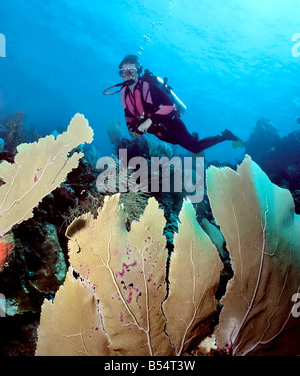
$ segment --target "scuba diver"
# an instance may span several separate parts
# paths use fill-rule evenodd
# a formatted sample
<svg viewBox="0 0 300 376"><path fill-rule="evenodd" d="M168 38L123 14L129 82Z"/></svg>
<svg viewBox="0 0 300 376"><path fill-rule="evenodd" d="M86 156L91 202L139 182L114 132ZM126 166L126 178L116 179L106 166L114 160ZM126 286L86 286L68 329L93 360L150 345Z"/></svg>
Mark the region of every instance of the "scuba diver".
<svg viewBox="0 0 300 376"><path fill-rule="evenodd" d="M129 132L132 137L139 137L147 132L153 134L161 140L173 144L177 144L195 154L201 153L204 150L222 142L228 140L236 141L239 138L226 128L221 134L211 137L200 139L197 134L190 134L180 117L185 110L185 106L178 98L166 83L166 78L163 82L159 77L154 77L147 69L142 77L143 70L137 55L127 55L121 62L119 66L119 74L125 82L114 86L122 86L121 93L122 104L125 112L125 118ZM160 85L157 80L160 79Z"/></svg>

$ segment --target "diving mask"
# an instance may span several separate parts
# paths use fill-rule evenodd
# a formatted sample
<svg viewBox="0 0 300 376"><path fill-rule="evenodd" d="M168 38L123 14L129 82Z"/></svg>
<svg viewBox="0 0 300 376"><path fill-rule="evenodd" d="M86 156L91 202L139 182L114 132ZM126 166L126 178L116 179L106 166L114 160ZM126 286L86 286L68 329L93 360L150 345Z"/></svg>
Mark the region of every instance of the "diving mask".
<svg viewBox="0 0 300 376"><path fill-rule="evenodd" d="M135 77L137 74L137 68L135 67L129 67L131 68L121 69L119 71L120 78L121 77L123 78L129 75L131 77Z"/></svg>

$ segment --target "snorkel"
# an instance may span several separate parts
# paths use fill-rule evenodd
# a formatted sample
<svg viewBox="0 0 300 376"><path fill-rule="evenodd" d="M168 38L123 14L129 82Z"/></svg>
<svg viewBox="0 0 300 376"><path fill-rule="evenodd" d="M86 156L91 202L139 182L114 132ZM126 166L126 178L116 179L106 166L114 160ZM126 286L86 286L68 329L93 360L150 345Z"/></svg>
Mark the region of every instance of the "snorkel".
<svg viewBox="0 0 300 376"><path fill-rule="evenodd" d="M132 85L135 81L134 79L130 79L130 80L113 85L105 89L103 92L104 95L112 95L117 93L121 91L123 87L130 85ZM107 92L110 90L117 87L119 87L121 88L117 90L112 92Z"/></svg>

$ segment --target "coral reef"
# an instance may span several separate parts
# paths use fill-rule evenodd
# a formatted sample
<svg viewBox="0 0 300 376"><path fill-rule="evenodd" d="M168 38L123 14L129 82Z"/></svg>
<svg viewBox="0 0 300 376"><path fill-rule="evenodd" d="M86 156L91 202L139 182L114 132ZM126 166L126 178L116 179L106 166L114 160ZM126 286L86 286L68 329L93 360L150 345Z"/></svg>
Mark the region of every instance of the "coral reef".
<svg viewBox="0 0 300 376"><path fill-rule="evenodd" d="M10 153L15 153L17 147L20 143L24 141L23 130L23 114L21 110L15 114L8 116L4 119L0 125L0 137L2 137L4 141L5 148L3 150Z"/></svg>
<svg viewBox="0 0 300 376"><path fill-rule="evenodd" d="M166 266L168 255L165 238L162 233L165 225L164 213L152 197L139 222L133 223L129 232L124 227L126 216L118 207L119 197L116 195L106 199L103 208L99 209L97 219L88 214L76 219L69 227L66 233L69 239L69 256L72 267L79 275L79 279L76 283L70 268L68 279L55 298L53 303L47 303L43 306L38 336L37 355L57 355L63 347L65 355L75 354L80 355L107 355L172 355L179 354L190 346L196 334L200 337L207 333L207 327L216 309L215 293L219 280L219 275L222 265L215 247L196 221L192 203L185 203L180 214L181 225L175 240L169 277L170 283L166 285ZM70 294L77 296L84 292L82 300L78 299L76 306L68 304ZM96 328L95 321L100 312L102 325ZM67 315L75 320L66 325L63 318ZM83 310L90 312L83 325ZM80 336L87 345L83 348ZM56 342L61 344L60 350L55 346ZM180 278L184 272L187 278ZM99 305L94 303L99 300Z"/></svg>
<svg viewBox="0 0 300 376"><path fill-rule="evenodd" d="M9 259L11 254L15 247L14 237L12 232L9 232L0 238L0 272L3 270L4 266Z"/></svg>
<svg viewBox="0 0 300 376"><path fill-rule="evenodd" d="M120 142L124 137L124 136L121 124L120 122L112 121L110 121L110 122L108 125L107 131L111 144L116 146L117 147L120 143Z"/></svg>
<svg viewBox="0 0 300 376"><path fill-rule="evenodd" d="M1 274L0 288L6 299L6 313L11 316L17 314L28 312L38 312L41 303L45 296L52 296L64 280L66 272L66 263L64 253L59 241L56 228L53 224L47 223L43 224L31 219L25 227L21 225L13 231L14 241L14 247L13 254Z"/></svg>
<svg viewBox="0 0 300 376"><path fill-rule="evenodd" d="M44 344L38 348L38 352L54 353L56 340L68 355L100 354L107 355L116 354L115 347L122 349L120 353L132 354L132 350L126 349L126 341L135 337L125 331L119 334L114 320L126 322L144 345L140 350L152 354L161 354L160 345L166 329L173 346L164 348L172 354L215 355L293 355L299 353L298 328L291 314L293 303L291 295L295 294L299 285L299 246L293 234L298 230L298 216L293 216L294 210L300 214L299 157L299 132L295 131L284 137L279 137L273 124L268 119L260 119L247 142L247 150L253 161L247 157L235 173L235 166L225 167L217 161L205 162L212 166L207 173L208 195L194 209L184 201L185 193L139 192L123 192L117 196L107 197L104 205L105 194L98 191L95 183L99 172L95 164L100 155L92 144L75 146L69 154L85 155L57 186L33 203L31 218L13 226L0 240L0 291L7 299L5 327L1 329L0 355L33 355L36 347L36 330L40 322L41 305L45 301L39 332ZM128 149L128 159L141 155L148 161L153 156L174 156L174 147L144 138L130 140L123 137L118 127L111 127L111 137L116 156L120 148ZM5 140L5 148L0 154L0 160L6 160L5 165L14 165L17 147L6 148L7 138L4 126L9 119L18 131L10 138L24 142L22 134L22 118L20 114L1 121L0 136ZM211 278L204 273L212 272L210 266L204 267L197 257L205 257L205 248L212 249L218 260L215 273ZM93 226L104 236L93 247L91 256L96 257L94 262L87 256L92 249L86 244L93 240L90 232ZM111 271L110 278L118 272L124 276L101 286L106 277L100 281L102 270ZM150 232L157 232L159 227L160 253L158 261ZM148 295L156 309L149 316L142 296ZM207 283L211 282L212 288L201 296L201 274ZM82 337L74 335L65 346L61 334L82 333ZM291 191L292 195L272 185L258 165L265 171L272 182ZM159 296L154 295L154 276L160 280ZM67 308L69 317L68 323L60 323L59 318ZM114 244L120 245L120 259L116 258ZM6 186L4 176L0 172L0 189ZM141 308L131 308L136 299L143 303ZM163 314L153 303L163 302ZM98 251L99 244L106 241L109 246ZM77 237L82 246L78 248L72 243ZM99 266L99 254L105 262L103 268ZM90 318L83 323L80 312ZM144 324L146 316L149 320L149 332ZM116 313L113 318L106 314L109 310ZM116 338L113 346L107 336ZM79 237L85 233L89 234L84 241ZM121 303L127 309L118 311ZM103 230L110 224L111 232ZM145 253L148 245L152 255ZM86 347L81 347L83 338L86 342ZM114 288L116 292L112 301L111 295ZM207 245L199 251L200 243ZM103 254L105 249L112 252ZM139 298L137 292L143 291Z"/></svg>
<svg viewBox="0 0 300 376"><path fill-rule="evenodd" d="M272 182L280 186L288 188L292 192L293 196L295 191L300 190L300 132L299 130L291 132L286 136L280 138L273 124L268 120L263 118L258 121L251 135L246 143L247 147L247 152L251 157L263 170L270 178ZM300 214L300 208L297 204L296 212Z"/></svg>
<svg viewBox="0 0 300 376"><path fill-rule="evenodd" d="M81 216L70 225L66 233L69 239L69 254L71 266L66 284L61 287L53 303L46 301L42 308L41 323L38 333L37 355L57 355L59 350L54 344L60 343L65 355L108 355L181 355L198 341L215 332L208 345L204 345L206 354L219 350L234 355L297 355L299 351L299 326L296 318L291 314L293 307L293 296L299 289L300 246L299 237L300 217L294 214L293 201L290 192L271 183L267 175L247 156L238 170L210 168L207 175L208 195L214 216L226 241L234 273L221 302L223 306L218 323L212 326L212 319L217 310L216 292L219 284L222 265L216 247L198 223L192 204L185 202L179 215L180 223L178 233L174 237L174 247L169 265L165 239L162 234L165 223L164 215L152 197L139 222L133 223L129 233L124 228L125 216L118 207L118 197L114 196L106 200L96 219L89 214ZM82 300L71 306L75 310L70 312L69 297L76 296L82 294ZM86 324L82 322L82 309L90 313ZM94 336L97 313L102 318ZM53 316L57 320L55 332L50 320ZM62 318L66 316L72 317L72 321L67 323ZM168 278L166 274L166 264L169 268ZM82 347L83 342L89 345Z"/></svg>
<svg viewBox="0 0 300 376"><path fill-rule="evenodd" d="M17 154L5 153L4 158L17 163L2 162L0 166L2 182L1 191L1 263L0 290L6 299L6 312L8 319L6 323L22 322L22 319L14 320L9 318L19 314L28 320L30 315L35 320L35 312L39 312L43 299L56 293L59 286L64 280L67 267L65 229L63 215L78 200L84 201L91 183L90 171L88 174L89 184L83 172L87 167L79 169L82 173L81 177L71 176L69 184L73 184L74 190L66 182L62 183L68 173L78 165L78 161L83 155L72 150L78 145L87 141L91 142L92 131L82 116L76 116L73 121L69 131L55 139L51 136L32 144L23 144L17 148ZM33 354L33 342L29 341L27 354ZM45 161L46 167L42 172L37 170L37 163L40 167ZM25 220L24 210L29 213L31 209L30 219ZM9 351L9 339L3 352ZM12 335L17 332L12 328L7 332ZM12 159L5 157L12 154ZM75 190L78 194L78 198L74 195ZM32 158L33 153L38 158Z"/></svg>
<svg viewBox="0 0 300 376"><path fill-rule="evenodd" d="M133 220L138 220L146 206L149 196L155 197L163 210L167 222L164 231L171 248L172 246L174 233L178 230L178 215L181 208L186 192L180 192L151 192L150 181L148 181L148 186L136 192L122 192L120 195L120 203L124 205L125 211L127 213L128 221L128 227ZM124 138L120 139L119 143L114 144L116 167L117 167L119 180L125 179L129 184L134 171L122 168L119 164L117 156L120 149L126 149L127 159L129 160L135 157L141 157L145 159L150 169L151 163L150 159L153 157L164 157L171 158L174 153L173 146L156 140L141 137L130 139ZM174 180L174 169L171 165L170 178L172 183ZM122 181L117 180L116 184L117 192ZM159 186L162 184L160 175ZM147 175L150 176L149 170Z"/></svg>

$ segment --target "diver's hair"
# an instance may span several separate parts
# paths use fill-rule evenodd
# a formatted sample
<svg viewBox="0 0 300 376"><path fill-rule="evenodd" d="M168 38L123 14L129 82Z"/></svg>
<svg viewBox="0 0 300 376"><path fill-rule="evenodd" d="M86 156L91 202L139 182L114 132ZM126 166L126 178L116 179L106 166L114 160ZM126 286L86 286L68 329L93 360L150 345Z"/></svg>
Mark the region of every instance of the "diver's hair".
<svg viewBox="0 0 300 376"><path fill-rule="evenodd" d="M119 69L122 69L122 66L125 64L133 64L136 66L138 75L139 75L142 73L143 69L139 61L139 57L138 56L133 54L130 54L125 56L119 65Z"/></svg>

